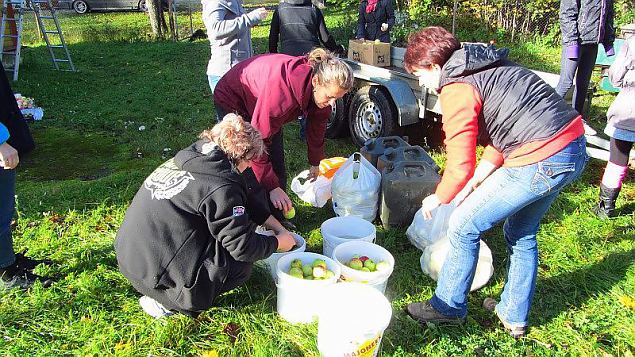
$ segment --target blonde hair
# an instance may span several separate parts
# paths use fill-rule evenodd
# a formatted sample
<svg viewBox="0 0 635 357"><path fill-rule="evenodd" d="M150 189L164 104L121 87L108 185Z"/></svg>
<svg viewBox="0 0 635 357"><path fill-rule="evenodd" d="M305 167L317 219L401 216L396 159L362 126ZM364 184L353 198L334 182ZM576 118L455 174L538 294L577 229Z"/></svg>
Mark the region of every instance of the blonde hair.
<svg viewBox="0 0 635 357"><path fill-rule="evenodd" d="M347 91L349 91L353 86L354 79L352 70L349 65L334 55L333 53L322 48L315 48L307 54L307 59L313 70L313 73L317 78L319 85L336 84L341 88Z"/></svg>
<svg viewBox="0 0 635 357"><path fill-rule="evenodd" d="M250 123L243 120L241 116L231 113L225 116L221 122L215 125L211 129L205 130L199 135L199 138L205 139L218 145L231 161L237 163L241 160L249 161L260 156L265 152L265 146L261 135Z"/></svg>

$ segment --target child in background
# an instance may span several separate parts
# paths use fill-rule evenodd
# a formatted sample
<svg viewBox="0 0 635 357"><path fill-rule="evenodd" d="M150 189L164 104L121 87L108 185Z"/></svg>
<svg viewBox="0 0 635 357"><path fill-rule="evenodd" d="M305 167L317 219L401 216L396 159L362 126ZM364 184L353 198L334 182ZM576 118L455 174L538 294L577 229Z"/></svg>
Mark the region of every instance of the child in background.
<svg viewBox="0 0 635 357"><path fill-rule="evenodd" d="M608 122L604 132L611 137L610 144L610 156L600 186L600 200L595 210L596 214L602 218L615 217L615 203L621 189L622 183L626 173L629 159L629 153L635 141L635 36L631 36L625 42L609 70L609 79L614 86L620 88L619 93L610 107L607 113Z"/></svg>

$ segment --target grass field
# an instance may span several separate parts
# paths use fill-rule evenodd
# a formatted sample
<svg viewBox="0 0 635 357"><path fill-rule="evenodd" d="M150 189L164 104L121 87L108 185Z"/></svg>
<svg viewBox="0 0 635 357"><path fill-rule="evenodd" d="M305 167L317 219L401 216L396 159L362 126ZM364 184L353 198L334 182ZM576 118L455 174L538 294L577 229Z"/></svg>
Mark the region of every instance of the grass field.
<svg viewBox="0 0 635 357"><path fill-rule="evenodd" d="M266 273L257 270L247 284L218 298L218 305L194 320L181 315L158 321L144 314L138 306L138 295L117 269L112 243L127 206L145 177L161 162L192 142L201 130L211 125L214 111L205 74L209 51L208 42L149 42L147 19L140 13L65 15L62 23L78 73L52 71L47 51L33 32L32 23L27 24L25 59L13 90L34 98L45 110L45 120L31 124L38 148L19 165L17 201L18 214L14 228L16 251L26 250L32 257L53 259L57 264L36 270L59 280L48 290L38 285L27 291L0 291L0 354L12 356L107 355L144 356L317 356L317 324L294 326L283 321L276 315L276 289ZM507 257L500 226L483 237L494 253L495 275L486 287L469 295L469 317L465 326L419 326L401 311L407 303L430 297L436 284L419 268L420 252L408 243L403 230L379 230L378 242L396 256L396 267L386 290L393 307L393 318L381 344L381 356L458 355L524 355L528 356L577 355L632 356L635 349L635 232L633 215L635 187L631 170L618 203L624 215L606 222L595 218L590 209L596 202L603 163L592 159L582 179L562 193L544 219L538 238L540 247L539 279L527 337L516 341L503 332L496 319L480 307L485 296L499 297L504 281ZM309 207L293 197L299 214L295 220L311 251L321 252L320 224L334 214L328 205L321 209ZM556 72L559 50L534 41L512 45L512 57L530 67ZM285 130L288 172L293 175L306 167L305 146L298 139L298 127L290 124ZM594 98L592 125L600 130L613 95L598 93ZM329 140L326 154L347 156L356 150L347 139ZM332 14L327 21L340 38L351 32L344 15ZM264 53L268 34L268 23L252 31L256 50ZM194 14L194 28L201 27L200 14ZM444 157L436 150L433 157L442 165Z"/></svg>

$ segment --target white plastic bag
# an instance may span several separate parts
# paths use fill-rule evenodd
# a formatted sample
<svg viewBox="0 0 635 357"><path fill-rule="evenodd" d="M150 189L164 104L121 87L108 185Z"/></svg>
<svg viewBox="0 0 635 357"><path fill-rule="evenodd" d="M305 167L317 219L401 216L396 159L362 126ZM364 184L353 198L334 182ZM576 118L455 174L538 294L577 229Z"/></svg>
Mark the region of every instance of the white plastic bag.
<svg viewBox="0 0 635 357"><path fill-rule="evenodd" d="M305 170L292 179L291 185L291 189L299 198L315 207L323 207L331 197L331 185L332 179L329 179L321 175L313 182L307 179L309 174L309 170Z"/></svg>
<svg viewBox="0 0 635 357"><path fill-rule="evenodd" d="M356 216L372 222L376 216L378 206L381 181L381 175L374 166L359 153L353 153L340 168L333 177L332 187L333 209L337 216Z"/></svg>
<svg viewBox="0 0 635 357"><path fill-rule="evenodd" d="M443 236L443 238L425 248L420 259L421 270L436 281L443 265L452 247L448 238ZM485 285L489 280L493 274L493 260L491 251L484 241L481 240L478 261L474 279L472 283L470 291L476 290Z"/></svg>
<svg viewBox="0 0 635 357"><path fill-rule="evenodd" d="M428 220L425 220L422 213L422 209L417 210L412 223L407 229L406 234L409 240L414 246L423 251L428 246L433 244L444 237L445 237L448 227L449 219L456 206L454 202L449 202L451 203L442 205L432 211L432 219Z"/></svg>

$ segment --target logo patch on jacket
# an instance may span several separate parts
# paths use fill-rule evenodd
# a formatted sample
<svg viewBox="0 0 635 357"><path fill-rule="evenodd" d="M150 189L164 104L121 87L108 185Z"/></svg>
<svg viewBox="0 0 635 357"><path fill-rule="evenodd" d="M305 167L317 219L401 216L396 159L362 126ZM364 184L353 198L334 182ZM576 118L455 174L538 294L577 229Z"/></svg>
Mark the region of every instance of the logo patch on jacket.
<svg viewBox="0 0 635 357"><path fill-rule="evenodd" d="M241 216L245 213L245 207L243 206L234 206L233 209L233 215L234 217Z"/></svg>
<svg viewBox="0 0 635 357"><path fill-rule="evenodd" d="M169 199L181 192L186 188L190 181L196 180L189 172L180 170L178 168L174 163L174 159L170 159L157 168L144 182L144 187L151 192L151 197L158 200L165 199Z"/></svg>

